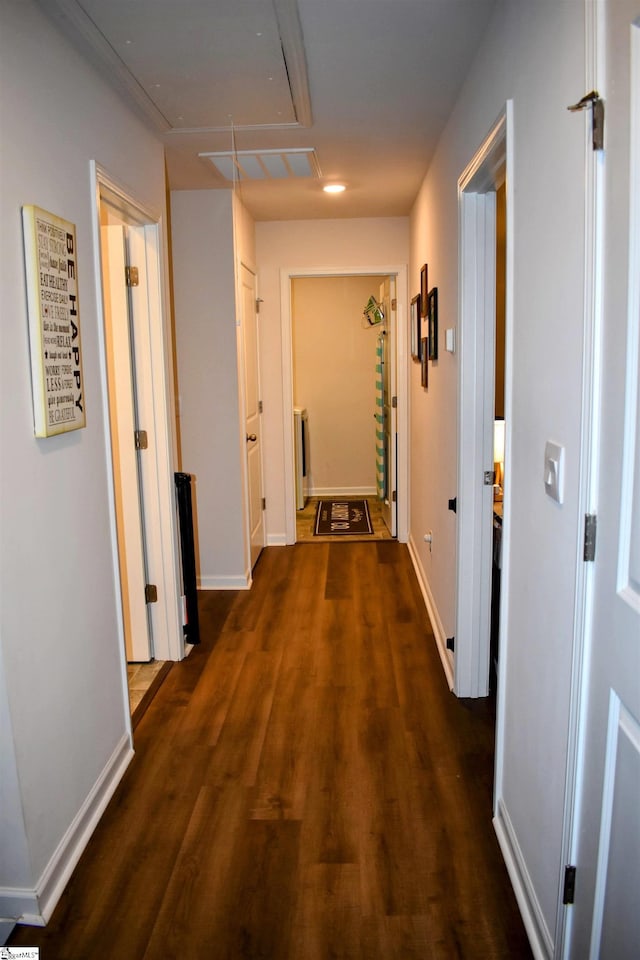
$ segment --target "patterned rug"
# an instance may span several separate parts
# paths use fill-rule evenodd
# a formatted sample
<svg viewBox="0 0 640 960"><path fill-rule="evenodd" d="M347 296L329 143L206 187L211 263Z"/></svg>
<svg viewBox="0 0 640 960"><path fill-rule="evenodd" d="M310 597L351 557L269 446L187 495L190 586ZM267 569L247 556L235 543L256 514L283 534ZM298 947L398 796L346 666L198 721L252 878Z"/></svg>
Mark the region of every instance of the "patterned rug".
<svg viewBox="0 0 640 960"><path fill-rule="evenodd" d="M366 500L336 500L322 500L318 501L314 531L314 535L318 536L335 535L372 534L373 530Z"/></svg>

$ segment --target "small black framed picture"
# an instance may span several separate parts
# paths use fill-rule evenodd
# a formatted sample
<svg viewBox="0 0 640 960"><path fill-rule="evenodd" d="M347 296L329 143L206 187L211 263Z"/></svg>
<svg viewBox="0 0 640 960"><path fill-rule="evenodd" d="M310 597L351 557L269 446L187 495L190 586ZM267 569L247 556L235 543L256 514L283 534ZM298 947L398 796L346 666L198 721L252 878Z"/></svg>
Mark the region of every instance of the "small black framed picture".
<svg viewBox="0 0 640 960"><path fill-rule="evenodd" d="M410 318L410 334L411 352L412 358L415 362L419 362L421 358L421 330L420 293L411 299Z"/></svg>
<svg viewBox="0 0 640 960"><path fill-rule="evenodd" d="M420 274L420 317L427 317L428 297L428 268L427 264L424 264L421 269Z"/></svg>
<svg viewBox="0 0 640 960"><path fill-rule="evenodd" d="M429 359L434 360L438 360L438 290L436 286L428 293L428 307L427 309L428 325Z"/></svg>
<svg viewBox="0 0 640 960"><path fill-rule="evenodd" d="M421 338L421 384L424 389L428 388L428 338Z"/></svg>

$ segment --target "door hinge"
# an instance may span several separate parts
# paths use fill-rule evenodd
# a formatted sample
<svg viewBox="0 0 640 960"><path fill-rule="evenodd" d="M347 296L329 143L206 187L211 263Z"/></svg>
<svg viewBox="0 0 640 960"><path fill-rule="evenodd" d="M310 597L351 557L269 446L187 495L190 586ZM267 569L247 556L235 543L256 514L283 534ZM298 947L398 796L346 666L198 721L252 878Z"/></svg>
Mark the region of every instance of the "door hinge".
<svg viewBox="0 0 640 960"><path fill-rule="evenodd" d="M451 637L446 638L446 649L451 651L454 652L455 650L455 636Z"/></svg>
<svg viewBox="0 0 640 960"><path fill-rule="evenodd" d="M158 595L157 586L152 584L145 584L145 603L148 604L152 603L156 603L158 599Z"/></svg>
<svg viewBox="0 0 640 960"><path fill-rule="evenodd" d="M496 481L496 476L495 471L484 471L483 477L484 477L483 481L484 485L489 486L493 486Z"/></svg>
<svg viewBox="0 0 640 960"><path fill-rule="evenodd" d="M563 905L569 905L574 904L575 892L576 867L572 865L565 865L563 895Z"/></svg>
<svg viewBox="0 0 640 960"><path fill-rule="evenodd" d="M260 400L258 402L258 411L259 413L263 413L263 402L264 401Z"/></svg>
<svg viewBox="0 0 640 960"><path fill-rule="evenodd" d="M397 300L396 298L392 298L391 303L391 309L395 311L397 308Z"/></svg>
<svg viewBox="0 0 640 960"><path fill-rule="evenodd" d="M591 91L575 104L569 106L567 109L572 112L578 112L590 107L592 112L592 146L594 151L602 150L604 147L604 102L597 91Z"/></svg>
<svg viewBox="0 0 640 960"><path fill-rule="evenodd" d="M263 497L261 500L262 508L262 510L266 510L266 498Z"/></svg>
<svg viewBox="0 0 640 960"><path fill-rule="evenodd" d="M255 303L255 310L257 314L260 313L260 305L263 301L264 302L263 298L256 298Z"/></svg>
<svg viewBox="0 0 640 960"><path fill-rule="evenodd" d="M134 287L139 285L139 271L137 267L133 266L125 266L125 273L126 285L129 287Z"/></svg>
<svg viewBox="0 0 640 960"><path fill-rule="evenodd" d="M397 498L397 494L395 490L392 493L392 502L395 503Z"/></svg>
<svg viewBox="0 0 640 960"><path fill-rule="evenodd" d="M135 430L134 433L135 450L143 450L148 448L148 436L146 430Z"/></svg>
<svg viewBox="0 0 640 960"><path fill-rule="evenodd" d="M393 408L397 408L397 396L393 396L391 402L392 409Z"/></svg>
<svg viewBox="0 0 640 960"><path fill-rule="evenodd" d="M584 550L583 559L587 562L593 562L595 559L596 544L597 524L597 515L593 514L585 514L584 542Z"/></svg>
<svg viewBox="0 0 640 960"><path fill-rule="evenodd" d="M455 513L457 512L457 497L455 497L448 500L448 510Z"/></svg>

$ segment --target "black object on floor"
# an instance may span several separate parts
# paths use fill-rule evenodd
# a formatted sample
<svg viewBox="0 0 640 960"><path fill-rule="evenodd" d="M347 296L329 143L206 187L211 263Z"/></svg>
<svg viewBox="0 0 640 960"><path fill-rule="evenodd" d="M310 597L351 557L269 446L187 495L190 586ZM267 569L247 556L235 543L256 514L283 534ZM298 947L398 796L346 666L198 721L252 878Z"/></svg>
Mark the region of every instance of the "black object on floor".
<svg viewBox="0 0 640 960"><path fill-rule="evenodd" d="M182 568L182 584L186 605L186 622L183 627L184 636L188 643L195 645L200 642L197 586L191 488L191 475L177 471L174 475L178 510L179 528L179 534Z"/></svg>
<svg viewBox="0 0 640 960"><path fill-rule="evenodd" d="M314 529L314 535L351 535L372 534L373 530L366 500L320 500L318 504Z"/></svg>

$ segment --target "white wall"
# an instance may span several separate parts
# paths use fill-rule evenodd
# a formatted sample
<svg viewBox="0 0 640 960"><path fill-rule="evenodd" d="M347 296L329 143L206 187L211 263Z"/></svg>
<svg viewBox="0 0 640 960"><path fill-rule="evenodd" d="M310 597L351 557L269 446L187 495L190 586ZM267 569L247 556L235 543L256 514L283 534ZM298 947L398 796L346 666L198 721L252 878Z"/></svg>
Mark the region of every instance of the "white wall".
<svg viewBox="0 0 640 960"><path fill-rule="evenodd" d="M12 809L19 791L22 819L1 820L0 884L3 916L16 906L11 892L22 887L28 911L51 908L64 867L56 857L70 854L56 849L82 809L101 776L114 777L116 755L122 762L130 748L111 540L104 388L102 384L91 215L95 202L90 181L90 160L94 158L146 205L162 211L165 202L163 149L57 32L32 0L4 0L0 36L2 172L0 259L2 295L1 412L0 576L1 580L0 639L11 727L3 730L0 781L10 786ZM21 216L22 204L36 204L77 224L79 296L87 428L55 438L35 440L33 430ZM44 883L46 869L54 871Z"/></svg>
<svg viewBox="0 0 640 960"><path fill-rule="evenodd" d="M196 536L199 585L204 588L246 587L250 576L245 527L244 458L244 439L239 400L236 265L241 262L254 269L255 260L253 221L241 203L228 191L176 191L171 194L172 241L178 402L182 469L194 476Z"/></svg>
<svg viewBox="0 0 640 960"><path fill-rule="evenodd" d="M255 223L251 215L238 196L234 195L233 201L234 245L237 273L239 274L238 264L242 263L255 273L256 269L256 256Z"/></svg>
<svg viewBox="0 0 640 960"><path fill-rule="evenodd" d="M242 578L245 574L242 529L243 516L239 435L238 382L236 362L236 336L232 194L228 191L183 191L171 193L171 212L178 406L183 470L193 475L192 488L195 501L196 538L199 585L205 587L220 585L223 578Z"/></svg>
<svg viewBox="0 0 640 960"><path fill-rule="evenodd" d="M265 409L264 422L265 480L268 537L271 542L285 542L286 533L284 485L284 442L280 284L281 270L291 270L304 275L305 271L324 270L335 273L365 271L383 273L389 267L409 262L409 234L407 218L262 222L256 223L256 245L259 291L262 298L260 328L261 332L262 380Z"/></svg>
<svg viewBox="0 0 640 960"><path fill-rule="evenodd" d="M555 930L562 829L574 604L574 580L581 525L577 512L580 444L583 285L584 123L565 109L580 96L584 85L584 9L582 1L529 3L499 2L490 31L482 44L411 214L411 275L414 294L418 288L420 264L429 263L429 284L439 286L440 328L455 325L458 313L458 229L457 180L510 98L514 104L515 164L509 175L514 197L514 290L510 422L512 426L507 508L511 542L508 564L509 599L506 649L501 650L506 679L504 698L504 764L497 783L498 812L503 826L510 831L512 867L520 868L538 942L549 948ZM412 409L411 536L447 634L455 631L455 517L447 509L447 500L456 494L457 356L444 354L430 370L429 393L421 391L417 366L412 371L411 398ZM546 439L553 439L566 447L565 503L560 507L544 494L542 458ZM432 554L421 543L424 529L434 529ZM433 469L432 451L438 450L438 470Z"/></svg>
<svg viewBox="0 0 640 960"><path fill-rule="evenodd" d="M292 309L294 388L294 405L306 408L308 413L310 458L310 493L317 496L374 494L376 490L376 439L375 435L376 345L381 326L363 326L363 309L372 294L377 298L383 277L303 277L292 281Z"/></svg>

